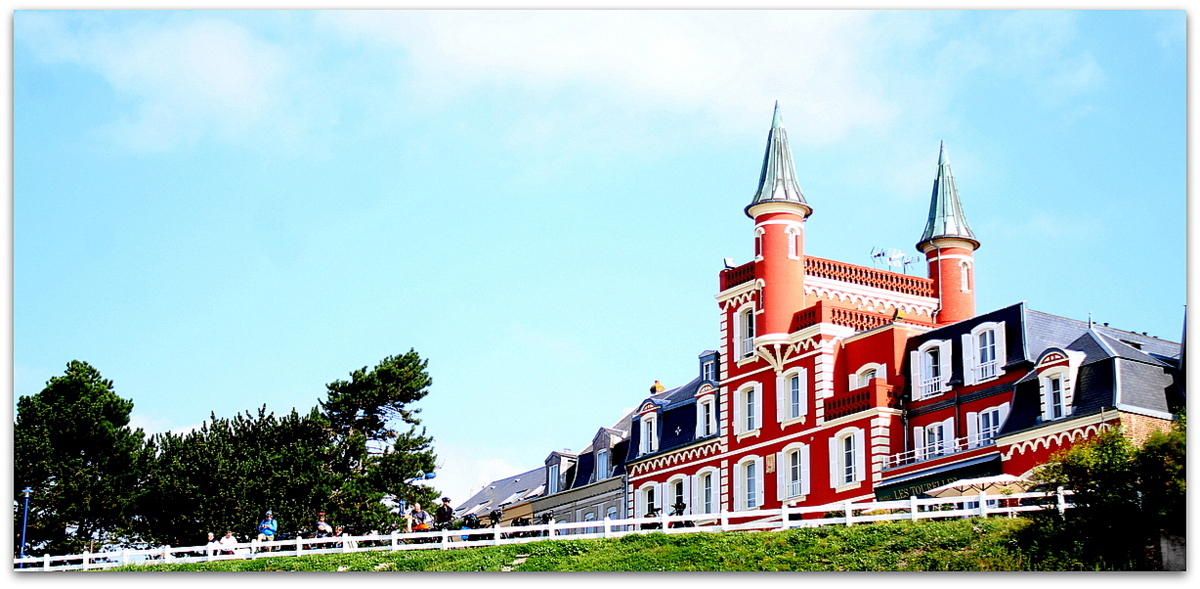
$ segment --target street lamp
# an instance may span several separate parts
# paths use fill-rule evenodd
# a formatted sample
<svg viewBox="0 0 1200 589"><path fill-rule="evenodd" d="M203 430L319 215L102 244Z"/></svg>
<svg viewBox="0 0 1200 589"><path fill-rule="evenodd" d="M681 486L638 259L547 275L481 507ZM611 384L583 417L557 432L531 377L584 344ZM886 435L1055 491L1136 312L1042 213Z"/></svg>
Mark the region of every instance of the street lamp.
<svg viewBox="0 0 1200 589"><path fill-rule="evenodd" d="M435 472L426 473L419 470L417 476L406 480L405 483L411 485L420 481L433 479L437 476ZM407 503L406 499L399 499L398 503L401 513L405 513L407 509Z"/></svg>
<svg viewBox="0 0 1200 589"><path fill-rule="evenodd" d="M19 555L21 559L25 558L25 548L27 541L26 534L28 515L29 500L33 490L31 487L27 487L21 491L25 495L24 504L24 510L21 537L21 545ZM22 568L24 568L24 563L22 563Z"/></svg>

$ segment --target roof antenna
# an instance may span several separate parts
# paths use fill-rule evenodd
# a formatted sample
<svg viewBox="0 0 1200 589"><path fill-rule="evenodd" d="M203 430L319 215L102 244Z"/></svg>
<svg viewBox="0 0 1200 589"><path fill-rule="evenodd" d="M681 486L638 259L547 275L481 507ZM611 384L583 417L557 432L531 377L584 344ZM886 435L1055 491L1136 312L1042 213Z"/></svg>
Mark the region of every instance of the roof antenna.
<svg viewBox="0 0 1200 589"><path fill-rule="evenodd" d="M1092 312L1088 311L1088 318L1089 330L1094 324L1094 323L1092 319Z"/></svg>

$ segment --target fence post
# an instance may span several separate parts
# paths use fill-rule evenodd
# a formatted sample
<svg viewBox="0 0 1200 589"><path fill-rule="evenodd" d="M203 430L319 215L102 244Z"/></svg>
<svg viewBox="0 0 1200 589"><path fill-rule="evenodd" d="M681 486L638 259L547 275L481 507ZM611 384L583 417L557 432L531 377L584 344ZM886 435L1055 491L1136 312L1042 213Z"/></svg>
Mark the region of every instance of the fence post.
<svg viewBox="0 0 1200 589"><path fill-rule="evenodd" d="M397 530L393 529L390 533L390 542L391 550L396 551L398 548L398 539Z"/></svg>
<svg viewBox="0 0 1200 589"><path fill-rule="evenodd" d="M552 518L548 522L547 537L553 538L556 534L556 520Z"/></svg>
<svg viewBox="0 0 1200 589"><path fill-rule="evenodd" d="M303 538L297 535L296 542L296 555L299 556L302 554L303 546ZM211 555L211 550L210 553Z"/></svg>
<svg viewBox="0 0 1200 589"><path fill-rule="evenodd" d="M45 570L50 570L51 566L51 557L49 553L48 553L44 555L44 564L43 566Z"/></svg>
<svg viewBox="0 0 1200 589"><path fill-rule="evenodd" d="M727 531L728 523L728 515L723 506L720 515L720 526L722 532Z"/></svg>
<svg viewBox="0 0 1200 589"><path fill-rule="evenodd" d="M918 508L918 503L916 495L910 495L910 506L909 504L910 512L910 520L915 521L919 519Z"/></svg>
<svg viewBox="0 0 1200 589"><path fill-rule="evenodd" d="M781 505L781 522L780 531L790 529L789 510L787 505L784 501Z"/></svg>
<svg viewBox="0 0 1200 589"><path fill-rule="evenodd" d="M980 490L978 495L979 499L979 513L980 517L986 517L987 511L985 495L984 491Z"/></svg>
<svg viewBox="0 0 1200 589"><path fill-rule="evenodd" d="M611 520L611 516L605 516L604 523L604 538L612 538Z"/></svg>
<svg viewBox="0 0 1200 589"><path fill-rule="evenodd" d="M845 525L850 527L852 524L852 515L853 509L851 501L846 501L844 505Z"/></svg>
<svg viewBox="0 0 1200 589"><path fill-rule="evenodd" d="M665 509L660 512L661 528L664 533L667 533L668 529L668 518L667 513Z"/></svg>
<svg viewBox="0 0 1200 589"><path fill-rule="evenodd" d="M90 562L91 557L90 553L85 551L82 555L83 559L82 558L81 569L86 571Z"/></svg>
<svg viewBox="0 0 1200 589"><path fill-rule="evenodd" d="M449 534L449 528L443 528L442 530L440 548L442 550L448 550Z"/></svg>
<svg viewBox="0 0 1200 589"><path fill-rule="evenodd" d="M1065 517L1066 502L1065 501L1064 489L1062 486L1058 486L1056 491L1057 495L1057 507L1060 517Z"/></svg>
<svg viewBox="0 0 1200 589"><path fill-rule="evenodd" d="M124 547L121 551L121 565L128 565L128 553L127 555L128 549Z"/></svg>

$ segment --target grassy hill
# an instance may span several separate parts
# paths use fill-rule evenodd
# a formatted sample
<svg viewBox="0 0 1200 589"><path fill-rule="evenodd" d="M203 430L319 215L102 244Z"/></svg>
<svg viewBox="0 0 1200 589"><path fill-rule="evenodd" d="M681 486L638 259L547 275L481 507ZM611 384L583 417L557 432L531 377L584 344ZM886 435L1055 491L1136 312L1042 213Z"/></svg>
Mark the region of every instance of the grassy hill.
<svg viewBox="0 0 1200 589"><path fill-rule="evenodd" d="M174 571L660 571L972 571L1071 570L1105 568L1079 562L1060 553L1040 551L1029 520L1022 518L977 518L964 520L879 523L849 527L833 526L776 532L737 532L670 535L658 533L597 540L549 540L526 544L452 550L386 551L241 560L190 564L164 564L111 570Z"/></svg>

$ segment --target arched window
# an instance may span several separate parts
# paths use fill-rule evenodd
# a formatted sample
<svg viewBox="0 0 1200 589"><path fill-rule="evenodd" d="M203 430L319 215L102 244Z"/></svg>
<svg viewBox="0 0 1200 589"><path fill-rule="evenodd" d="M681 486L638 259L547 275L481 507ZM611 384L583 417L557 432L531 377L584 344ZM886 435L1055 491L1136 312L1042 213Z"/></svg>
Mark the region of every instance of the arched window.
<svg viewBox="0 0 1200 589"><path fill-rule="evenodd" d="M972 274L972 266L970 262L964 260L959 263L960 267L961 289L962 292L971 292L973 279Z"/></svg>

